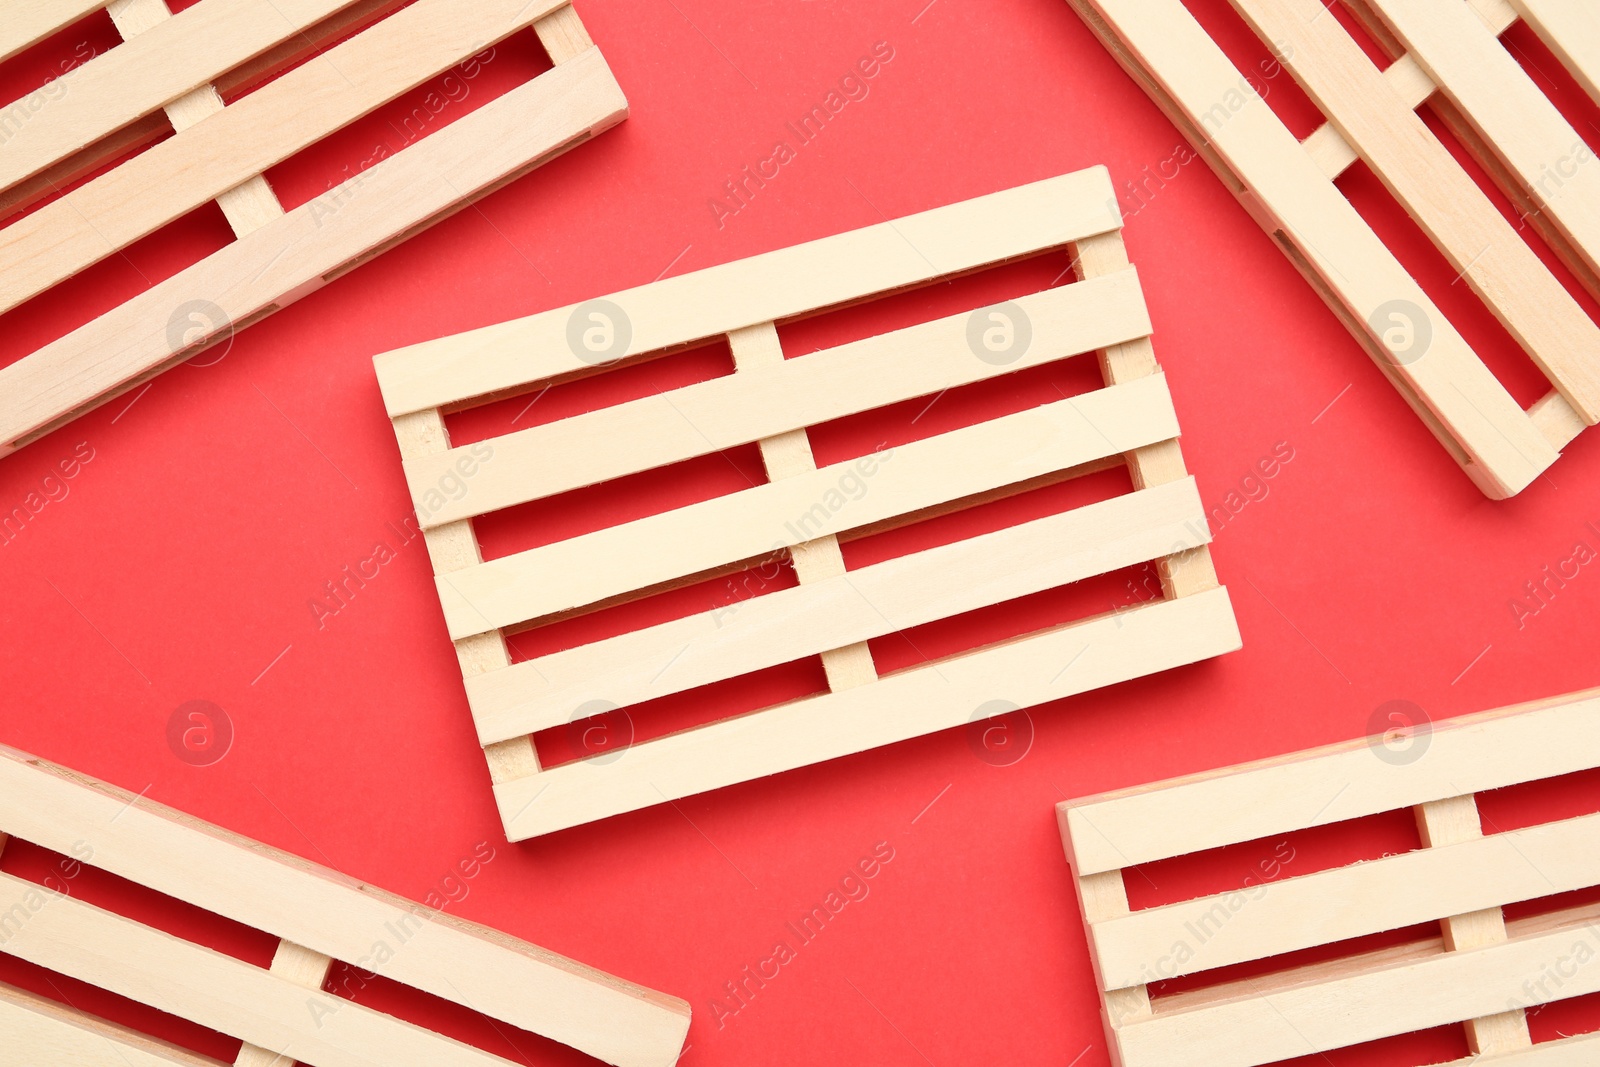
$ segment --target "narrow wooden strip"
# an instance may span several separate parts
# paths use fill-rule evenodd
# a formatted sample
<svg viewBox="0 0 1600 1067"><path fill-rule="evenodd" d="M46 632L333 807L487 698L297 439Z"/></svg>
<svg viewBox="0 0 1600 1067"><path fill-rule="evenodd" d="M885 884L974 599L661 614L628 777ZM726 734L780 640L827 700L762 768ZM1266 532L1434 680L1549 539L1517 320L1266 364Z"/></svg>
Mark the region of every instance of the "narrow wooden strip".
<svg viewBox="0 0 1600 1067"><path fill-rule="evenodd" d="M0 312L47 289L211 199L219 199L240 237L283 213L260 175L266 169L525 25L557 5L561 0L423 0L317 56L225 109L215 90L206 85L167 106L178 134L106 172L0 231ZM162 0L150 1L164 12Z"/></svg>
<svg viewBox="0 0 1600 1067"><path fill-rule="evenodd" d="M655 1067L676 1057L688 1025L688 1005L492 930L454 918L146 800L0 746L0 825L25 840L68 855L91 855L93 865L206 910L553 1039L612 1063ZM295 1002L304 1012L305 993Z"/></svg>
<svg viewBox="0 0 1600 1067"><path fill-rule="evenodd" d="M1363 739L1063 804L1069 822L1074 863L1080 874L1110 870L1393 810L1469 792L1475 793L1600 766L1600 688L1441 722L1406 743L1427 744L1426 757L1408 762L1380 759L1377 739ZM1559 746L1546 743L1552 737L1562 738Z"/></svg>
<svg viewBox="0 0 1600 1067"><path fill-rule="evenodd" d="M1559 392L1552 390L1533 405L1529 410L1530 419L1557 451L1565 448L1585 427L1583 420Z"/></svg>
<svg viewBox="0 0 1600 1067"><path fill-rule="evenodd" d="M1532 1005L1600 991L1600 968L1578 966L1570 980L1552 984L1546 976L1553 960L1592 957L1600 952L1600 925L1590 924L1510 940L1470 952L1451 952L1282 988L1183 1010L1158 1011L1149 1019L1125 1025L1118 1033L1125 1067L1166 1067L1177 1062L1196 1067L1252 1067L1496 1013L1512 1003Z"/></svg>
<svg viewBox="0 0 1600 1067"><path fill-rule="evenodd" d="M1336 178L1358 159L1358 155L1332 123L1325 122L1301 143L1330 181ZM1432 79L1410 55L1401 55L1382 72L1391 90L1404 101L1409 109L1416 110L1438 89ZM1499 3L1485 24L1497 37L1515 22L1517 13L1504 3Z"/></svg>
<svg viewBox="0 0 1600 1067"><path fill-rule="evenodd" d="M1272 41L1298 82L1434 243L1447 260L1589 425L1600 419L1600 330L1404 99L1394 93L1361 48L1337 20L1320 16L1326 9L1316 0L1231 0L1261 38ZM1505 52L1458 0L1447 0L1497 53Z"/></svg>
<svg viewBox="0 0 1600 1067"><path fill-rule="evenodd" d="M497 1067L509 1061L321 991L311 991L268 971L80 901L67 895L47 897L39 886L11 875L0 873L0 912L26 911L30 918L0 945L0 951L260 1046L279 1050L284 1056L326 1067L392 1067L406 1063L418 1067Z"/></svg>
<svg viewBox="0 0 1600 1067"><path fill-rule="evenodd" d="M280 941L269 968L272 973L306 989L321 991L326 981L332 962L331 958L286 941ZM272 1051L245 1042L242 1046L234 1062L234 1067L287 1067L294 1062L284 1054L287 1050Z"/></svg>
<svg viewBox="0 0 1600 1067"><path fill-rule="evenodd" d="M1370 0L1373 9L1435 81L1457 110L1541 211L1541 220L1553 227L1587 271L1591 285L1600 273L1600 165L1593 150L1487 28L1458 0Z"/></svg>
<svg viewBox="0 0 1600 1067"><path fill-rule="evenodd" d="M1529 195L1593 277L1600 271L1600 169L1593 150L1487 28L1457 0L1371 0L1370 5L1422 66Z"/></svg>
<svg viewBox="0 0 1600 1067"><path fill-rule="evenodd" d="M535 31L551 60L555 65L567 62L593 46L593 42L575 11L566 0L562 0L561 6L534 22Z"/></svg>
<svg viewBox="0 0 1600 1067"><path fill-rule="evenodd" d="M57 83L65 89L45 101L6 143L6 152L0 156L0 189L7 188L68 157L168 103L204 85L216 82L224 73L336 13L354 0L204 0L65 74Z"/></svg>
<svg viewBox="0 0 1600 1067"><path fill-rule="evenodd" d="M378 355L374 360L389 415L440 407L558 377L592 371L596 365L718 336L749 325L790 319L819 309L1060 246L1121 225L1107 170L1096 167L637 287L606 296L605 306L589 301ZM583 329L593 323L600 348L586 347Z"/></svg>
<svg viewBox="0 0 1600 1067"><path fill-rule="evenodd" d="M1416 806L1415 814L1423 844L1430 849L1473 842L1484 838L1475 795L1468 794L1429 802ZM1493 906L1471 909L1456 909L1439 920L1445 945L1448 951L1469 951L1506 941L1507 929L1500 901ZM1524 1010L1518 1007L1466 1020L1464 1024L1470 1049L1483 1054L1504 1052L1531 1046L1532 1042ZM1505 856L1499 861L1504 864L1515 864L1526 856ZM1490 868L1476 873L1476 877L1492 877L1498 872ZM1600 882L1600 878L1591 878L1584 886Z"/></svg>
<svg viewBox="0 0 1600 1067"><path fill-rule="evenodd" d="M1559 456L1459 334L1307 154L1178 0L1071 0L1134 76L1140 79L1308 277L1477 484L1492 497L1515 494ZM1382 311L1404 306L1429 323L1432 341L1421 355L1386 336Z"/></svg>
<svg viewBox="0 0 1600 1067"><path fill-rule="evenodd" d="M488 743L565 723L580 708L594 701L624 707L1034 593L1201 544L1209 539L1204 511L1192 478L866 566L839 576L783 590L468 678L467 691L481 739Z"/></svg>
<svg viewBox="0 0 1600 1067"><path fill-rule="evenodd" d="M1165 596L1183 596L1219 586L1208 547L1203 544L1160 558L1157 567ZM1074 244L1074 269L1082 284L1116 276L1130 267L1120 230L1082 240ZM1187 470L1178 441L1170 440L1134 450L1124 457L1134 486L1141 489L1186 478ZM1099 355L1104 381L1108 386L1158 372L1159 368L1148 334L1101 347Z"/></svg>
<svg viewBox="0 0 1600 1067"><path fill-rule="evenodd" d="M1121 871L1109 871L1085 876L1077 880L1080 906L1087 927L1092 930L1099 924L1128 914L1130 910L1124 877ZM1149 1017L1153 1010L1146 985L1127 985L1105 991L1101 1000L1109 1048L1117 1048L1116 1031L1127 1022ZM1106 983L1102 980L1097 961L1096 966L1097 986L1104 989Z"/></svg>
<svg viewBox="0 0 1600 1067"><path fill-rule="evenodd" d="M976 355L969 340L969 324L986 309L963 313L706 381L405 462L405 472L422 524L442 524L635 473L1062 358L1146 334L1151 330L1136 272L1130 268L1104 278L1035 293L1013 302L1028 319L1031 341L1011 362L989 362Z"/></svg>
<svg viewBox="0 0 1600 1067"><path fill-rule="evenodd" d="M1222 654L1240 647L1238 633L1226 590L1219 589L1176 600L1152 602L1125 612L1094 618L889 675L872 684L816 696L633 746L614 759L578 761L547 770L532 779L498 785L495 794L510 839L519 840L693 794L862 751L966 723L989 701L1005 700L1021 709Z"/></svg>
<svg viewBox="0 0 1600 1067"><path fill-rule="evenodd" d="M8 1061L27 1067L175 1067L223 1067L218 1061L197 1055L142 1034L113 1025L10 986L0 985L0 1030L5 1036L7 1054L19 1058Z"/></svg>
<svg viewBox="0 0 1600 1067"><path fill-rule="evenodd" d="M1600 884L1600 814L1446 844L1131 913L1094 924L1092 937L1105 989L1162 980L1381 932L1472 913L1498 914L1500 905L1543 897ZM1471 934L1467 925L1447 927L1447 945L1462 949L1493 943L1494 938ZM1458 926L1471 940L1449 938Z"/></svg>
<svg viewBox="0 0 1600 1067"><path fill-rule="evenodd" d="M0 63L105 6L105 0L27 0L27 2L8 5L5 19L0 22Z"/></svg>
<svg viewBox="0 0 1600 1067"><path fill-rule="evenodd" d="M424 540L435 575L482 564L481 553L469 520L462 521L424 530ZM446 451L449 447L448 432L440 413L435 410L399 416L392 420L402 458L406 459ZM479 674L507 669L511 663L509 648L501 631L494 630L453 642L464 679L469 681ZM531 737L524 736L491 743L484 747L493 782L506 781L538 773L540 765Z"/></svg>
<svg viewBox="0 0 1600 1067"><path fill-rule="evenodd" d="M1488 1057L1470 1057L1447 1064L1441 1067L1591 1067L1600 1060L1600 1033L1591 1033L1570 1037L1551 1039L1527 1049Z"/></svg>
<svg viewBox="0 0 1600 1067"><path fill-rule="evenodd" d="M172 360L271 312L293 297L356 265L460 206L465 200L522 173L625 117L627 105L599 50L591 49L461 118L62 338L0 371L0 441L14 446L97 404L128 384L165 368ZM208 300L226 319L188 348L183 334L170 326L187 303Z"/></svg>
<svg viewBox="0 0 1600 1067"><path fill-rule="evenodd" d="M1154 375L831 465L806 475L788 478L438 576L436 580L448 628L454 639L592 605L615 597L759 557L822 536L837 534L1014 484L1177 435L1178 428L1164 376Z"/></svg>
<svg viewBox="0 0 1600 1067"><path fill-rule="evenodd" d="M1586 0L1511 0L1517 12L1526 21L1594 100L1600 103L1600 10Z"/></svg>
<svg viewBox="0 0 1600 1067"><path fill-rule="evenodd" d="M773 480L810 474L817 469L807 430L801 427L758 440L758 446L768 477ZM737 372L781 367L786 361L775 324L768 322L734 331L727 335ZM819 652L830 689L837 691L877 680L878 676L871 652L865 640L851 643L826 646ZM828 534L790 547L789 553L798 581L804 585L844 576L846 567L836 534Z"/></svg>

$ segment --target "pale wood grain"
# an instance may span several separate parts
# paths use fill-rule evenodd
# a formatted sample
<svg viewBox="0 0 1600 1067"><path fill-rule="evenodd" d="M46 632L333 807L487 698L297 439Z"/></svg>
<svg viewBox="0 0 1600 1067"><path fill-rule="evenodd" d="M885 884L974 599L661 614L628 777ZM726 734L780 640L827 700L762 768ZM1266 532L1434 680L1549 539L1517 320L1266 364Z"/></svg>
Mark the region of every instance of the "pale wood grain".
<svg viewBox="0 0 1600 1067"><path fill-rule="evenodd" d="M166 1067L224 1067L220 1062L94 1018L62 1005L9 986L0 985L0 1033L4 1034L7 1054L21 1058L7 1061L29 1067Z"/></svg>
<svg viewBox="0 0 1600 1067"><path fill-rule="evenodd" d="M828 577L465 679L481 741L492 742L561 724L577 709L594 701L624 707L1062 585L1204 543L1209 536L1202 504L1190 478L910 554Z"/></svg>
<svg viewBox="0 0 1600 1067"><path fill-rule="evenodd" d="M613 1062L652 1067L674 1061L688 1023L688 1005L513 938L397 896L10 749L0 748L0 824L21 838L67 855L81 855L86 845L94 866L318 953L347 962ZM281 1049L291 1033L253 1031L234 1034L259 1046ZM305 990L294 985L296 1013L305 1017ZM53 912L60 901L53 900L32 919ZM380 944L390 946L391 955L374 954Z"/></svg>
<svg viewBox="0 0 1600 1067"><path fill-rule="evenodd" d="M288 941L280 941L269 968L272 973L309 990L322 991L332 962L330 957L304 948ZM234 1067L290 1067L296 1061L282 1053L262 1048L245 1042L234 1060Z"/></svg>
<svg viewBox="0 0 1600 1067"><path fill-rule="evenodd" d="M8 5L4 19L0 21L0 62L8 59L19 52L104 7L106 0L29 0Z"/></svg>
<svg viewBox="0 0 1600 1067"><path fill-rule="evenodd" d="M1374 756L1372 739L1363 739L1067 803L1076 870L1083 874L1110 870L1439 800L1600 766L1600 688L1432 724L1424 757L1408 763L1388 763ZM1548 744L1546 738L1561 738L1560 745Z"/></svg>
<svg viewBox="0 0 1600 1067"><path fill-rule="evenodd" d="M449 632L456 639L572 610L763 555L815 537L837 534L1032 479L1176 436L1178 429L1164 375L1157 374L923 439L859 460L840 461L824 468L437 576L436 581Z"/></svg>
<svg viewBox="0 0 1600 1067"><path fill-rule="evenodd" d="M1152 602L1126 611L1073 623L889 675L871 684L816 696L632 746L612 761L581 760L549 769L530 779L496 785L495 794L510 837L516 840L961 725L989 700L1004 700L1024 708L1225 653L1239 647L1239 636L1225 589L1217 589L1184 598Z"/></svg>
<svg viewBox="0 0 1600 1067"><path fill-rule="evenodd" d="M631 342L614 357L619 360L720 336L744 326L789 319L830 306L1055 247L1119 227L1120 219L1107 171L1096 167L610 294L605 298L622 309L631 324ZM596 370L568 344L568 323L587 301L381 354L374 361L389 415L451 405L547 380Z"/></svg>
<svg viewBox="0 0 1600 1067"><path fill-rule="evenodd" d="M739 372L493 438L486 445L466 446L405 460L404 469L423 526L443 524L663 466L836 419L1049 362L1148 334L1150 325L1136 273L1130 267L1081 284L1066 285L1015 300L1031 322L1032 343L1013 363L1001 364L975 359L967 337L969 311L797 357L745 368ZM440 484L464 483L447 495L437 491ZM463 463L471 475L456 478Z"/></svg>
<svg viewBox="0 0 1600 1067"><path fill-rule="evenodd" d="M1595 101L1600 103L1600 9L1586 0L1510 0L1516 11L1533 29Z"/></svg>

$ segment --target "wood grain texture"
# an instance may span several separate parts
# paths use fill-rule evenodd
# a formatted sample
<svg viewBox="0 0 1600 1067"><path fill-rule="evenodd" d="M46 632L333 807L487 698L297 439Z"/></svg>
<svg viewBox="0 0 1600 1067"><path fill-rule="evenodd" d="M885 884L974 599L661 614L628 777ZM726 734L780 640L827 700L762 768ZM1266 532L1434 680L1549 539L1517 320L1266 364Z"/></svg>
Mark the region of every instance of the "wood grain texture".
<svg viewBox="0 0 1600 1067"><path fill-rule="evenodd" d="M1483 364L1464 339L1328 179L1319 160L1298 143L1178 0L1072 0L1072 4L1186 135L1341 318L1423 420L1485 493L1496 498L1516 494L1558 457L1557 451ZM1432 339L1421 353L1408 352L1400 335L1384 330L1384 314L1398 306L1426 324Z"/></svg>
<svg viewBox="0 0 1600 1067"><path fill-rule="evenodd" d="M82 19L105 6L105 0L28 0L28 2L9 5L4 20L0 22L0 62Z"/></svg>
<svg viewBox="0 0 1600 1067"><path fill-rule="evenodd" d="M1477 295L1589 425L1600 419L1600 330L1400 94L1393 92L1387 81L1337 19L1317 17L1325 9L1315 0L1232 0L1261 38L1273 41L1296 80ZM1503 49L1458 0L1448 0L1490 46L1503 54Z"/></svg>
<svg viewBox="0 0 1600 1067"><path fill-rule="evenodd" d="M1052 248L1119 227L1120 219L1107 170L1096 167L610 294L604 299L622 311L629 324L627 344L604 355L610 363L719 336L748 325L789 320L827 307ZM603 362L592 352L579 352L568 342L573 321L592 304L588 301L381 354L374 361L389 415L443 407L549 380L595 371Z"/></svg>
<svg viewBox="0 0 1600 1067"><path fill-rule="evenodd" d="M0 370L0 441L15 447L86 410L273 311L461 206L467 199L491 189L624 118L627 104L598 49L590 49L476 110L157 285L61 339ZM184 309L206 306L209 321L194 333L184 332ZM159 32L159 27L135 39L129 46Z"/></svg>
<svg viewBox="0 0 1600 1067"><path fill-rule="evenodd" d="M1600 103L1600 9L1585 0L1511 0L1515 10L1539 36L1595 101Z"/></svg>
<svg viewBox="0 0 1600 1067"><path fill-rule="evenodd" d="M7 1053L18 1058L10 1061L28 1067L201 1067L225 1067L217 1060L203 1057L130 1030L97 1020L57 1003L6 985L0 985L0 1033L4 1033Z"/></svg>
<svg viewBox="0 0 1600 1067"><path fill-rule="evenodd" d="M618 1064L659 1065L675 1060L687 1028L689 1006L492 930L463 921L15 751L0 748L0 824L22 839L72 856L88 850L92 865L325 956L345 961ZM304 960L287 959L271 982L247 975L248 988L287 1002L292 988L296 1017L307 1017ZM303 1037L295 1027L255 1029L258 1019L233 1035L265 1048L280 1050ZM169 961L183 974L190 963L212 967L203 956L176 958L154 941L151 962ZM109 947L112 942L91 938L69 953L86 966ZM41 934L44 951L71 945L79 925L68 921L68 934ZM44 915L72 912L53 897L41 908L29 908L29 929ZM143 990L156 975L121 971ZM135 930L126 944L144 944L146 935ZM138 962L107 961L105 967L139 966ZM226 988L232 971L217 971ZM164 996L179 993L159 983Z"/></svg>
<svg viewBox="0 0 1600 1067"><path fill-rule="evenodd" d="M436 582L450 635L456 639L569 611L748 560L819 537L835 535L1050 474L1176 436L1178 429L1164 375L1158 374L981 423L791 477L438 576Z"/></svg>
<svg viewBox="0 0 1600 1067"><path fill-rule="evenodd" d="M0 190L14 185L200 87L216 82L219 76L338 12L354 0L203 0L174 17L151 23L133 38L62 76L56 84L61 88L14 131L0 160Z"/></svg>
<svg viewBox="0 0 1600 1067"><path fill-rule="evenodd" d="M1003 699L1021 709L1236 650L1241 644L1226 590L1218 589L1175 600L1153 602L1122 612L1066 625L893 674L871 684L816 696L635 745L610 760L582 760L546 770L532 778L497 785L494 792L510 837L516 840L965 724L986 702Z"/></svg>
<svg viewBox="0 0 1600 1067"><path fill-rule="evenodd" d="M178 134L113 168L0 231L0 312L45 290L212 199L219 200L240 238L283 214L260 174L294 153L547 13L561 0L523 1L423 0L299 66L226 109L213 87L204 86L166 106ZM113 19L129 37L139 26L127 21L132 8L112 6ZM166 10L163 0L131 0L138 4Z"/></svg>
<svg viewBox="0 0 1600 1067"><path fill-rule="evenodd" d="M592 701L624 707L1034 593L1202 544L1209 538L1203 508L1192 479L1186 479L893 559L829 577L468 678L467 690L482 741L492 742L559 725Z"/></svg>
<svg viewBox="0 0 1600 1067"><path fill-rule="evenodd" d="M902 401L1002 375L1149 334L1150 325L1136 273L1130 267L1080 285L1066 285L1015 300L1030 319L1033 341L1012 363L993 363L974 358L967 336L970 311L789 359L746 368L728 375L497 437L487 442L405 460L404 470L424 527L442 524L659 467ZM460 482L449 495L436 490Z"/></svg>

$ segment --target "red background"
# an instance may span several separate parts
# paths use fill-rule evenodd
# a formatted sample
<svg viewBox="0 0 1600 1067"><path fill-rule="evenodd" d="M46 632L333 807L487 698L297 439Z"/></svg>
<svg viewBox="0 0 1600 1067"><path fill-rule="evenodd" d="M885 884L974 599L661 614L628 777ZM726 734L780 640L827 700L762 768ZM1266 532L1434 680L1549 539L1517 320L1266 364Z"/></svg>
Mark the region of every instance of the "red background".
<svg viewBox="0 0 1600 1067"><path fill-rule="evenodd" d="M414 898L438 889L481 840L496 851L451 910L691 1001L690 1065L817 1061L1108 1063L1083 935L1051 808L1060 800L1361 735L1386 701L1408 700L1436 719L1599 684L1600 567L1592 563L1538 604L1523 586L1600 539L1600 450L1588 435L1516 500L1483 499L1272 244L1199 161L1172 167L1183 141L1066 5L1053 0L736 3L731 0L587 0L578 8L632 104L630 120L245 333L0 463L0 510L19 506L83 442L94 455L0 550L0 739ZM505 845L420 542L408 545L332 617L308 606L412 513L370 363L374 353L1096 164L1111 167L1184 431L1184 451L1213 517L1217 570L1232 593L1246 647L1219 660L1033 710L1031 747L1013 764L994 766L959 729L512 846ZM220 210L210 205L0 320L0 360L17 358L229 240ZM579 497L481 524L490 555L761 479L753 450L670 471L611 498ZM1525 404L1545 384L1361 167L1340 182ZM818 433L820 462L1040 401L1052 385L1086 387L1079 362L942 401L917 427L899 410ZM800 327L785 339L807 348L1049 284L1063 259L1027 265ZM874 646L890 667L1138 596L1136 574ZM894 54L857 99L739 212L719 220L710 203L882 40ZM882 841L894 850L869 889L735 1013L726 988ZM269 173L287 207L308 200L398 135L422 90ZM272 942L90 871L72 889L264 964ZM726 369L726 351L706 350L552 393L525 424ZM236 1043L1 958L0 976L231 1059ZM0 99L26 94L73 57L117 40L101 14L0 67ZM1402 815L1307 837L1290 872L1417 845ZM1238 880L1261 850L1245 847L1129 880L1136 907ZM189 700L214 701L234 724L233 747L213 766L189 766L168 747L168 719ZM417 1017L528 1063L581 1062L569 1050L409 998ZM1498 827L1600 808L1594 777L1484 803ZM534 74L546 64L528 32L503 43L440 125ZM1338 1064L1416 1064L1465 1054L1459 1027L1329 1055ZM1592 109L1529 32L1517 27L1507 40L1582 131L1595 129ZM816 689L822 675L809 663L705 697L714 712ZM1220 3L1195 4L1242 66L1265 58ZM1536 1036L1600 1028L1593 998L1541 1011ZM1286 75L1267 80L1269 102L1303 135L1316 119ZM43 878L52 858L18 843L2 865ZM641 736L676 724L691 701L640 712ZM1246 481L1282 441L1294 454L1267 482ZM456 421L463 441L526 402ZM358 996L388 1005L408 998L378 983Z"/></svg>

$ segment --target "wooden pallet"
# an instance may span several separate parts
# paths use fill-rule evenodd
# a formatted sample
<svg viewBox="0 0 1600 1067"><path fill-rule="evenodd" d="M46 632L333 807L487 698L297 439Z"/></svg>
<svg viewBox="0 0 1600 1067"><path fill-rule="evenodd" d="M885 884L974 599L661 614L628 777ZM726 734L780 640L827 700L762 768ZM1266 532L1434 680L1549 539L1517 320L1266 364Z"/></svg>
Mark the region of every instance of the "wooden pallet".
<svg viewBox="0 0 1600 1067"><path fill-rule="evenodd" d="M1532 1044L1523 1009L1600 990L1600 967L1574 967L1573 956L1600 956L1600 905L1589 904L1507 922L1502 906L1600 885L1600 814L1484 835L1474 794L1600 767L1600 688L1441 723L1405 738L1371 738L1058 805L1061 833L1077 880L1114 1062L1119 1067L1252 1067L1435 1027L1464 1022L1471 1047L1483 1067L1575 1067L1600 1062L1600 1034ZM1123 870L1139 865L1409 807L1417 817L1422 849L1159 907L1130 912ZM1151 999L1147 984L1435 921L1442 927L1438 938Z"/></svg>
<svg viewBox="0 0 1600 1067"><path fill-rule="evenodd" d="M1300 143L1179 0L1071 0L1072 4L1189 139L1324 298L1479 487L1490 497L1505 498L1525 488L1583 428L1600 419L1600 330L1414 111L1425 102L1442 115L1589 291L1600 297L1600 161L1496 39L1521 13L1593 94L1600 74L1600 17L1590 0L1356 0L1351 4L1399 58L1381 72L1320 0L1230 0L1329 121ZM1524 411L1334 184L1357 158L1368 165L1552 383L1554 390Z"/></svg>
<svg viewBox="0 0 1600 1067"><path fill-rule="evenodd" d="M0 455L8 453L258 320L625 117L627 101L567 0L418 0L224 107L218 89L245 86L307 52L312 45L396 4L367 0L203 0L172 16L163 0L32 0L0 23L0 55L11 54L93 8L106 7L126 41L0 112L0 211L16 209L171 127L175 134L0 229L0 313L10 309L210 200L218 202L238 237L233 243L0 371ZM554 68L407 146L291 211L284 212L262 171L531 24L555 64Z"/></svg>
<svg viewBox="0 0 1600 1067"><path fill-rule="evenodd" d="M494 930L452 917L81 775L0 745L0 849L14 836L282 939L269 970L228 956L12 875L0 872L0 951L243 1040L236 1067L403 1067L496 1067L509 1061L323 990L332 960L342 961L619 1065L667 1067L677 1061L689 1025L689 1004L626 982ZM215 1062L1 985L0 1018L5 1063L71 1064L77 1067L217 1066Z"/></svg>
<svg viewBox="0 0 1600 1067"><path fill-rule="evenodd" d="M995 695L1023 708L1233 650L1240 645L1229 601L1211 569L1205 514L1176 442L1178 429L1164 377L1153 357L1143 293L1126 258L1109 177L1100 167L635 288L618 294L378 356L378 371L508 835L516 840L959 725ZM870 487L858 500L818 506L857 460L817 468L805 429L819 423L1098 349L1106 388L895 448L891 458L871 457ZM484 563L471 524L474 516L752 442L760 444L769 484ZM1159 560L1167 598L880 678L866 642L879 636L1149 560ZM542 771L529 735L599 709L620 708L820 653L830 692ZM1017 300L786 360L774 323L1070 244L1081 281ZM733 375L452 449L441 413L725 335L736 363ZM505 633L741 566L774 553L791 557L801 585L747 601L727 619L714 610L513 665ZM846 572L838 540L1124 461L1138 491L1058 516ZM1032 337L1007 358L980 358L973 334L1026 321ZM584 329L611 346L601 358L583 348Z"/></svg>

